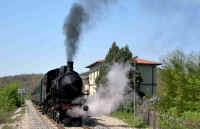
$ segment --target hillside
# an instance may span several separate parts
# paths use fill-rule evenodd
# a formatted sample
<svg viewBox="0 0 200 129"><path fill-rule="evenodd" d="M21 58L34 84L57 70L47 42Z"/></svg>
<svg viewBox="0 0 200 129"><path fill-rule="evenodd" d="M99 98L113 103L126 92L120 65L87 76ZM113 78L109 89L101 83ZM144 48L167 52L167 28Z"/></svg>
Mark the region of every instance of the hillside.
<svg viewBox="0 0 200 129"><path fill-rule="evenodd" d="M21 88L25 88L28 93L30 93L39 85L41 80L43 76L43 74L24 74L20 75L12 76L1 77L0 80L0 87L7 85L7 84L12 82L16 82L21 83L19 84L23 87Z"/></svg>

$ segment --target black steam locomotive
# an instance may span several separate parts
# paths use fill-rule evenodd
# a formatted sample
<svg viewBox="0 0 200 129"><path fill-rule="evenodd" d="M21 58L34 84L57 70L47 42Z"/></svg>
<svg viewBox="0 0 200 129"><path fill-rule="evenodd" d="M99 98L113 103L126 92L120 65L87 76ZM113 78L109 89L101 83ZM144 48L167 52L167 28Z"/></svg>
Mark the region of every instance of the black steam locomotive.
<svg viewBox="0 0 200 129"><path fill-rule="evenodd" d="M59 123L62 123L70 125L73 124L78 125L82 125L82 116L80 115L75 115L68 113L71 111L76 108L82 109L84 113L88 110L88 106L84 105L85 101L85 99L83 99L83 95L84 95L82 91L83 86L82 81L78 73L73 70L73 62L68 62L67 66L63 66L60 68L54 69L47 72L41 82L40 104L42 111L43 114L47 114L54 120Z"/></svg>

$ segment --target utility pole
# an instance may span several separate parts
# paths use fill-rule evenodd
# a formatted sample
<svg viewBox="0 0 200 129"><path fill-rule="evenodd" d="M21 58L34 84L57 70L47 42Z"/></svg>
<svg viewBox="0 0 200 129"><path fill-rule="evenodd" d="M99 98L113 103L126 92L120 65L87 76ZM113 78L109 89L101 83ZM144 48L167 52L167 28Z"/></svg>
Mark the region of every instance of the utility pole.
<svg viewBox="0 0 200 129"><path fill-rule="evenodd" d="M133 66L134 78L134 82L133 83L134 87L133 100L134 106L133 104L134 111L134 115L133 113L134 117L135 120L136 115L136 60L134 60Z"/></svg>
<svg viewBox="0 0 200 129"><path fill-rule="evenodd" d="M135 72L134 71L134 119L136 116L136 80L135 82L136 78L135 76L136 76Z"/></svg>

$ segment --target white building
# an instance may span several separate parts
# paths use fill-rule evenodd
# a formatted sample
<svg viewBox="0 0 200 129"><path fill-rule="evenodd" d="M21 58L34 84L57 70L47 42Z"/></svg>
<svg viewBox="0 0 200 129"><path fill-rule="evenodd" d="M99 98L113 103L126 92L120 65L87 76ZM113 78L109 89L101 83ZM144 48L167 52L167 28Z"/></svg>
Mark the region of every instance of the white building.
<svg viewBox="0 0 200 129"><path fill-rule="evenodd" d="M157 82L157 66L160 65L161 65L161 63L148 60L143 59L136 57L135 57L129 62L133 63L134 59L136 62L136 68L141 74L143 81L141 84L140 90L144 92L146 94L155 94L156 90ZM89 83L85 85L85 88L88 90L89 94L90 95L94 95L96 91L96 85L95 81L97 77L99 74L99 66L103 64L104 62L104 60L99 60L87 66L86 68L89 68L88 77L84 80Z"/></svg>

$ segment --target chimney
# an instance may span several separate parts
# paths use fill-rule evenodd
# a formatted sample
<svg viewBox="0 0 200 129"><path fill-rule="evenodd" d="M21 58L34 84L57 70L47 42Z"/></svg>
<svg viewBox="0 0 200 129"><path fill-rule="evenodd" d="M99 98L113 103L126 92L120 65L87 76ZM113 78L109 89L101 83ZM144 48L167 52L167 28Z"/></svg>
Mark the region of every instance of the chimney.
<svg viewBox="0 0 200 129"><path fill-rule="evenodd" d="M68 61L67 64L67 71L69 72L73 71L73 61Z"/></svg>

